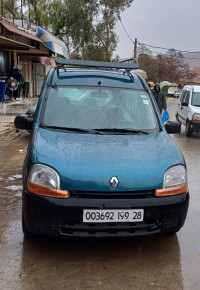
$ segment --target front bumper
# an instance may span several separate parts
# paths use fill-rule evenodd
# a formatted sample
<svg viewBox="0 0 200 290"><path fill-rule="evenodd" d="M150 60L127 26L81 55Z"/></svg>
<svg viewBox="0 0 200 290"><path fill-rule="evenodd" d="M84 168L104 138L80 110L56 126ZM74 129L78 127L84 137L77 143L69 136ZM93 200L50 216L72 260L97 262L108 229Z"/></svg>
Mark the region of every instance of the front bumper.
<svg viewBox="0 0 200 290"><path fill-rule="evenodd" d="M63 199L40 196L23 191L23 216L26 227L28 231L35 234L46 235L76 236L79 237L110 237L119 236L123 237L134 236L144 236L178 231L184 224L188 209L189 201L189 192L180 195L165 197L146 197L128 198L124 199L120 198L116 199L94 198L73 198ZM144 221L135 223L93 223L83 223L83 209L144 209Z"/></svg>

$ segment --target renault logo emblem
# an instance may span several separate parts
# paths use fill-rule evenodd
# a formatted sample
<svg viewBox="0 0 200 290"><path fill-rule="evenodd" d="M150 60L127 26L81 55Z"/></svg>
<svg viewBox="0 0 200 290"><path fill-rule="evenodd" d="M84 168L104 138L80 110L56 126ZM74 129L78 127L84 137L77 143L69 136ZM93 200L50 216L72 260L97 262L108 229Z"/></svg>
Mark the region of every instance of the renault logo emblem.
<svg viewBox="0 0 200 290"><path fill-rule="evenodd" d="M118 177L112 177L109 182L112 188L116 188L118 186L119 182L117 178Z"/></svg>

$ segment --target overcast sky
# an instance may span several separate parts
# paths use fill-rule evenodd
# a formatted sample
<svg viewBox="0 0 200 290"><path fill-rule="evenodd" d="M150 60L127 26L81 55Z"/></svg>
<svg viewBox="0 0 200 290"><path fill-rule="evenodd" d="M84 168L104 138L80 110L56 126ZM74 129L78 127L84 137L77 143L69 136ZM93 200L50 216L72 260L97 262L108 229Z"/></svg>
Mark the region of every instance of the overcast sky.
<svg viewBox="0 0 200 290"><path fill-rule="evenodd" d="M200 0L134 0L133 5L121 14L123 24L128 33L133 40L137 38L139 42L161 47L172 48L179 50L194 51L200 51ZM119 40L116 52L121 58L131 57L133 51L133 44L126 34L121 24L122 23L117 23L116 30ZM157 51L158 49L151 48L151 50ZM162 50L162 54L166 52L166 50Z"/></svg>

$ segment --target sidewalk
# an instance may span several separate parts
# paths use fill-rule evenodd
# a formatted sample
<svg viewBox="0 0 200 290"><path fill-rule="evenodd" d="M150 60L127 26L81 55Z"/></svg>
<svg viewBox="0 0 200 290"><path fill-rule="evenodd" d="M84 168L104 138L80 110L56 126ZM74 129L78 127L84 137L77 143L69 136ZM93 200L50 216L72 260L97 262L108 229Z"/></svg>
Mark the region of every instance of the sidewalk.
<svg viewBox="0 0 200 290"><path fill-rule="evenodd" d="M21 98L13 101L9 100L11 99L6 99L6 107L4 108L0 107L0 136L1 134L5 134L13 127L14 127L13 123L15 118L18 114L22 114L26 112L30 106L31 106L37 103L38 99L39 98L29 98L27 102L24 102Z"/></svg>

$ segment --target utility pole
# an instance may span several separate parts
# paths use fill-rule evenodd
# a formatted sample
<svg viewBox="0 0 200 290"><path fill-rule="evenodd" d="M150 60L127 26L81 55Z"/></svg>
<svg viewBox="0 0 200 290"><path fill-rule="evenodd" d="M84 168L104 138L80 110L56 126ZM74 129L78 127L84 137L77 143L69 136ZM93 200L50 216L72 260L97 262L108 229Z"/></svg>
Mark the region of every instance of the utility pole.
<svg viewBox="0 0 200 290"><path fill-rule="evenodd" d="M13 24L14 22L14 0L12 0L12 10L13 20Z"/></svg>
<svg viewBox="0 0 200 290"><path fill-rule="evenodd" d="M22 24L22 28L24 26L23 23L23 0L21 0L21 14Z"/></svg>
<svg viewBox="0 0 200 290"><path fill-rule="evenodd" d="M3 1L4 0L1 0L1 15L4 16L3 13L4 13L3 8L3 4L4 6Z"/></svg>
<svg viewBox="0 0 200 290"><path fill-rule="evenodd" d="M134 47L134 58L137 59L137 38L135 38Z"/></svg>
<svg viewBox="0 0 200 290"><path fill-rule="evenodd" d="M34 5L35 15L35 23L37 27L38 25L38 24L37 21L38 23L37 18L37 7L36 0L35 1Z"/></svg>
<svg viewBox="0 0 200 290"><path fill-rule="evenodd" d="M30 25L31 27L30 23L31 19L30 21L30 0L28 0L28 25L27 29L30 29Z"/></svg>

